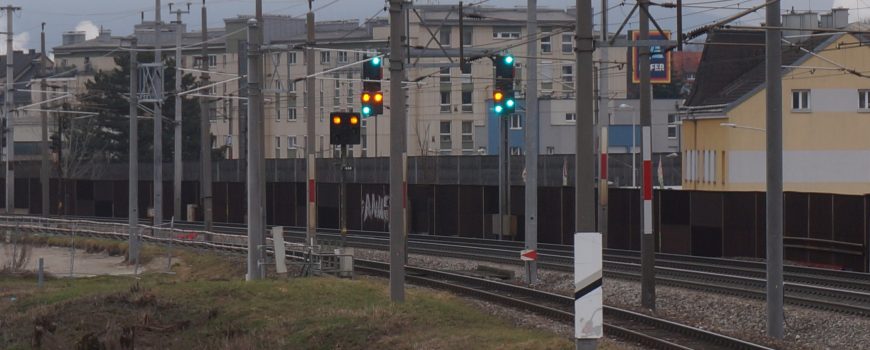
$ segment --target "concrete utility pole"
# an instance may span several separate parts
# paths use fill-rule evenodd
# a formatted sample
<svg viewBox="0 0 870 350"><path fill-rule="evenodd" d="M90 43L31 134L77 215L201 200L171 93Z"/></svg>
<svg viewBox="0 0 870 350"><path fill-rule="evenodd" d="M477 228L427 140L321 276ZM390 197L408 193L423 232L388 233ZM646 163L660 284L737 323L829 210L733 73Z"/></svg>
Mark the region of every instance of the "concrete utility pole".
<svg viewBox="0 0 870 350"><path fill-rule="evenodd" d="M307 189L308 204L307 209L306 232L307 243L313 247L316 243L317 214L316 173L316 128L315 105L315 81L314 77L316 65L315 60L315 24L314 13L312 9L312 0L309 0L309 10L307 14L307 36L305 52L306 58L306 87L307 93L305 97L306 111L306 144L305 148L307 163L306 167L308 184Z"/></svg>
<svg viewBox="0 0 870 350"><path fill-rule="evenodd" d="M527 68L527 85L525 102L526 118L525 139L526 153L525 162L527 173L525 187L525 250L537 250L538 223L537 219L538 183L538 175L539 119L537 88L537 40L530 40L527 44L528 63ZM528 38L535 38L538 32L537 23L537 0L528 0L527 21ZM537 261L528 261L526 281L529 285L537 283Z"/></svg>
<svg viewBox="0 0 870 350"><path fill-rule="evenodd" d="M593 118L593 61L594 41L592 27L592 0L576 0L575 50L576 60L575 65L577 72L575 80L575 90L577 94L575 101L576 125L575 168L575 232L595 232L595 222L594 173L595 172ZM576 349L596 349L597 341L593 339L577 339L576 344Z"/></svg>
<svg viewBox="0 0 870 350"><path fill-rule="evenodd" d="M641 279L641 302L643 307L655 310L655 252L652 222L652 191L651 140L651 103L652 95L650 73L650 48L647 44L638 47L639 62L638 66L640 78L640 107L641 143L643 159L642 210L642 226L641 255L642 274ZM640 9L639 33L639 40L646 42L649 38L649 0L638 0Z"/></svg>
<svg viewBox="0 0 870 350"><path fill-rule="evenodd" d="M182 14L190 14L190 5L188 2L188 9L185 11L180 8L172 12L172 3L169 4L170 13L174 12L176 15L176 24L175 73L175 103L174 107L175 111L174 128L173 169L173 211L175 220L182 220L182 202L181 198L183 170L182 165L182 96L180 95L182 84L182 71L178 68L181 68L182 52L182 43L183 27L181 18ZM207 61L205 61L204 66L207 66Z"/></svg>
<svg viewBox="0 0 870 350"><path fill-rule="evenodd" d="M48 135L48 115L46 111L47 106L43 106L39 109L42 109L40 118L41 128L41 165L40 169L41 203L42 215L46 216L50 214L49 192L50 170ZM42 28L40 42L41 49L40 70L40 74L42 78L40 83L41 97L41 101L47 101L47 81L45 77L47 73L46 67L47 55L45 41L45 23L42 23Z"/></svg>
<svg viewBox="0 0 870 350"><path fill-rule="evenodd" d="M607 65L609 57L608 52L608 48L602 48L599 54L600 62L598 72L598 99L596 102L598 106L597 122L598 148L598 165L599 171L598 194L598 230L602 236L603 247L607 248L607 232L608 218L607 214L608 200L608 173L607 148L608 146L606 133L609 122L609 108L610 104L608 69ZM608 30L607 11L608 5L607 0L601 0L600 19L600 39L603 43L608 41Z"/></svg>
<svg viewBox="0 0 870 350"><path fill-rule="evenodd" d="M406 35L404 23L404 0L390 0L390 68L390 144L390 222L389 226L390 234L390 294L392 302L403 302L405 298L404 284L405 280L405 250L406 232L404 210L406 205L405 190L406 125L406 95L402 85L405 75L403 42Z"/></svg>
<svg viewBox="0 0 870 350"><path fill-rule="evenodd" d="M260 44L257 40L260 23L255 19L250 19L248 23L248 157L247 181L248 190L248 280L257 280L263 277L260 271L260 248L263 244L263 223L262 218L261 197L263 193L263 185L260 181L259 159L263 157L257 145L262 142L263 118L263 105L256 102L262 93L260 89L261 73L259 66Z"/></svg>
<svg viewBox="0 0 870 350"><path fill-rule="evenodd" d="M211 100L207 97L200 97L200 139L201 191L200 192L204 226L205 231L211 231L213 222L212 187L211 141L210 122L210 112ZM202 30L202 62L208 62L208 48L207 9L203 0L203 5L201 10ZM201 78L203 86L210 84L210 76L208 72L208 63L202 67L203 72ZM206 95L209 93L207 88L199 93Z"/></svg>
<svg viewBox="0 0 870 350"><path fill-rule="evenodd" d="M261 84L262 78L262 59L260 55L261 43L261 37L259 32L261 28L261 0L257 0L257 17L248 22L248 108L247 192L248 239L248 280L254 280L263 278L263 273L261 267L262 253L261 249L264 244L264 226L263 196L265 184L261 179L264 174L262 146L263 142L263 110Z"/></svg>
<svg viewBox="0 0 870 350"><path fill-rule="evenodd" d="M128 219L129 231L128 240L129 252L128 261L133 261L137 259L138 255L138 226L139 222L138 199L139 166L138 153L138 81L137 40L134 35L130 40L131 45L130 56L130 78L129 101L129 115L130 119L129 130L130 139L129 144L128 202Z"/></svg>
<svg viewBox="0 0 870 350"><path fill-rule="evenodd" d="M15 193L14 154L14 122L13 118L14 106L14 70L13 31L13 12L22 9L11 5L0 8L6 11L7 24L6 39L7 54L6 57L6 81L4 107L6 126L6 175L5 179L6 191L5 206L6 214L14 214Z"/></svg>
<svg viewBox="0 0 870 350"><path fill-rule="evenodd" d="M155 83L155 87L159 93L157 95L161 97L154 105L153 157L154 167L153 192L153 206L154 210L153 223L154 226L161 226L163 219L163 182L162 121L162 106L163 76L164 72L162 64L161 39L161 0L155 0L155 20L154 29L155 37L154 44L155 50L154 61L158 68L157 82Z"/></svg>
<svg viewBox="0 0 870 350"><path fill-rule="evenodd" d="M767 280L767 307L768 317L767 322L768 336L780 339L784 336L783 283L783 146L782 123L781 32L780 1L771 1L766 7L766 79L767 83L766 98L766 127L767 131L766 150L767 163L766 224L767 238L766 242Z"/></svg>

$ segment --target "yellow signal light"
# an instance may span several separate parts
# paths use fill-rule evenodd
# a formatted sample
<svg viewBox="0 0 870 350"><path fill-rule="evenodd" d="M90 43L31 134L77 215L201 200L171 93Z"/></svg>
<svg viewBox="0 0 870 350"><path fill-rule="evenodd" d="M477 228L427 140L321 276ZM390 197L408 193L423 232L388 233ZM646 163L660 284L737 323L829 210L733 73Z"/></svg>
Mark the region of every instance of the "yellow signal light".
<svg viewBox="0 0 870 350"><path fill-rule="evenodd" d="M371 101L372 97L371 94L367 93L363 93L365 94L362 94L362 102L367 102Z"/></svg>
<svg viewBox="0 0 870 350"><path fill-rule="evenodd" d="M332 120L333 124L338 125L340 125L342 121L340 116L334 116Z"/></svg>
<svg viewBox="0 0 870 350"><path fill-rule="evenodd" d="M503 100L504 99L504 95L502 92L498 91L496 91L493 96L494 100L497 102L499 102Z"/></svg>
<svg viewBox="0 0 870 350"><path fill-rule="evenodd" d="M383 100L383 94L379 92L374 94L374 101L378 103L382 102Z"/></svg>
<svg viewBox="0 0 870 350"><path fill-rule="evenodd" d="M359 118L356 116L351 116L350 120L350 124L353 125L357 125L359 122Z"/></svg>

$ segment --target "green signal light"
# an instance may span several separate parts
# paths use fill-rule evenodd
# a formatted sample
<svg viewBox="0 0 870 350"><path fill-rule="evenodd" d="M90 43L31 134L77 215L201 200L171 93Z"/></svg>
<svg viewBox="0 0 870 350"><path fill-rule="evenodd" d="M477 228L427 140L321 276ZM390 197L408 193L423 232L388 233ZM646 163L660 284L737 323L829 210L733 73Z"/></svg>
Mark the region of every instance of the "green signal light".
<svg viewBox="0 0 870 350"><path fill-rule="evenodd" d="M372 110L371 111L371 107L367 106L363 106L365 107L362 107L362 114L366 116L370 115Z"/></svg>
<svg viewBox="0 0 870 350"><path fill-rule="evenodd" d="M373 66L379 66L381 63L381 58L379 57L374 57L371 61Z"/></svg>
<svg viewBox="0 0 870 350"><path fill-rule="evenodd" d="M494 108L495 113L498 114L502 113L503 111L503 107L500 105L496 105Z"/></svg>
<svg viewBox="0 0 870 350"><path fill-rule="evenodd" d="M508 64L512 64L514 61L514 60L513 56L505 56L504 59L504 63Z"/></svg>
<svg viewBox="0 0 870 350"><path fill-rule="evenodd" d="M515 101L511 99L507 99L509 100L506 100L506 106L510 108L510 107L514 107L515 103Z"/></svg>

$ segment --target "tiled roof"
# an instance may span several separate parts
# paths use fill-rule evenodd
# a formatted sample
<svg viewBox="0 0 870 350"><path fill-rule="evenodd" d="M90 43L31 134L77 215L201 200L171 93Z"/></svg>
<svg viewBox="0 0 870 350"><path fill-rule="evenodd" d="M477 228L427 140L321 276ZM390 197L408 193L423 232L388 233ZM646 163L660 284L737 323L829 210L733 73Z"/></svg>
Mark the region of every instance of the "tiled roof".
<svg viewBox="0 0 870 350"><path fill-rule="evenodd" d="M685 105L693 107L729 104L737 101L765 83L765 33L760 30L739 30L728 29L711 32L708 36L692 93L686 101ZM832 37L829 36L815 36L801 42L796 47L784 43L782 50L782 65L791 65L807 55L801 48L813 51L820 45Z"/></svg>

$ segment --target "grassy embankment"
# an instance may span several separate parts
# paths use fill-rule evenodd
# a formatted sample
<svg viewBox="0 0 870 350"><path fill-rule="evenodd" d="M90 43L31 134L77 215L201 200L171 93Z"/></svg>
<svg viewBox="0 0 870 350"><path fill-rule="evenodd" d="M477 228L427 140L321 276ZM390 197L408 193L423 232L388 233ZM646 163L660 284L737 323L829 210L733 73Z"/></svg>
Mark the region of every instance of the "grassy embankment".
<svg viewBox="0 0 870 350"><path fill-rule="evenodd" d="M384 281L375 279L342 280L331 278L308 278L243 282L244 264L242 258L178 249L179 261L174 267L175 274L145 274L138 282L130 277L101 277L77 279L49 279L42 290L36 289L34 276L0 276L0 348L69 348L88 349L111 348L231 349L267 349L278 348L301 349L560 349L573 347L570 341L547 332L520 328L482 312L465 301L449 294L422 289L409 289L406 304L391 305ZM108 250L121 254L126 251L126 244L112 241L90 240L87 245L91 251ZM155 256L162 253L158 247L148 247L146 255Z"/></svg>

